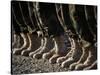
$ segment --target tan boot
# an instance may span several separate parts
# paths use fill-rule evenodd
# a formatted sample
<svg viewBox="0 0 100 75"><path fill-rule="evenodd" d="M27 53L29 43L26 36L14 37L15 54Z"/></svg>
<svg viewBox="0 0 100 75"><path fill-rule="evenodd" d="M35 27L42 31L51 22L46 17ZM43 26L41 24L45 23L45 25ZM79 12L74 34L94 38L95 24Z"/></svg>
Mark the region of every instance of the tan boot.
<svg viewBox="0 0 100 75"><path fill-rule="evenodd" d="M55 53L53 55L49 60L50 63L56 63L58 58L61 57L66 56L69 51L68 47L69 49L68 43L69 45L68 41L69 41L67 36L63 35L59 35L61 36L54 37L55 45Z"/></svg>
<svg viewBox="0 0 100 75"><path fill-rule="evenodd" d="M78 61L82 55L82 50L81 46L80 46L78 41L74 39L73 40L73 51L71 57L70 57L63 62L62 61L61 67L64 67L69 68L70 65L74 63L78 62Z"/></svg>
<svg viewBox="0 0 100 75"><path fill-rule="evenodd" d="M13 50L13 54L21 55L21 52L28 47L29 43L28 36L27 38L28 33L24 34L25 33L21 33L21 37L23 38L23 42L24 42L22 46L19 48L14 48Z"/></svg>

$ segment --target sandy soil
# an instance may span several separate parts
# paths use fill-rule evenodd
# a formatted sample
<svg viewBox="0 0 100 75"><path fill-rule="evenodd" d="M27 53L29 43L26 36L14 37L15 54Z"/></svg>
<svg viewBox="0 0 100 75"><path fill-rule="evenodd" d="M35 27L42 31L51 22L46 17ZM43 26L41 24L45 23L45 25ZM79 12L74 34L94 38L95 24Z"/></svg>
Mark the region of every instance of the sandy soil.
<svg viewBox="0 0 100 75"><path fill-rule="evenodd" d="M51 64L47 61L49 60L38 59L40 60L34 59L30 58L32 57L19 56L21 55L17 56L19 55L15 56L17 55L12 55L12 74L24 74L37 73L42 73L55 72L61 72L65 71L64 72L69 70L66 68L62 68L57 64Z"/></svg>

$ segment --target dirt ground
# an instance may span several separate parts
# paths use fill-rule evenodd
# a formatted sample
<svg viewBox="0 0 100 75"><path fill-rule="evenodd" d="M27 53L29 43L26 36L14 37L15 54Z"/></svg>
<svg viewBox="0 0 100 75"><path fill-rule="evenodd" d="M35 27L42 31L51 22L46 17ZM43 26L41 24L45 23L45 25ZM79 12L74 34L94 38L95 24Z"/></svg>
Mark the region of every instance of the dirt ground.
<svg viewBox="0 0 100 75"><path fill-rule="evenodd" d="M38 59L40 60L34 59L30 58L32 57L19 56L21 55L17 56L19 55L15 56L17 55L12 55L12 74L27 74L38 73L42 73L55 72L63 72L64 71L65 72L69 70L66 68L62 68L57 64L51 64L47 61L49 60Z"/></svg>

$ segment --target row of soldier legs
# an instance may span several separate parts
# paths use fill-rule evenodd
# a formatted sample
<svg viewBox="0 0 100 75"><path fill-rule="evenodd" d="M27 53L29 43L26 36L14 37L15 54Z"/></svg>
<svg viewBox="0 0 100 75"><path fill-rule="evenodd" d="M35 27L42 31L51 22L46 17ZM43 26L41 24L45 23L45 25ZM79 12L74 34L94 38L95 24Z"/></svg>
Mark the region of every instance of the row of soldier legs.
<svg viewBox="0 0 100 75"><path fill-rule="evenodd" d="M38 37L39 34L40 36L41 31L39 31L36 33L22 32L18 34L14 33L12 33L12 53L18 55L29 56L33 58L40 59L46 59L50 61L48 62L52 64L56 63L60 65L62 67L68 68L70 70L81 70L85 69L83 70L91 69L97 66L97 46L96 42L92 44L91 44L90 40L89 42L83 38L85 36L81 36L81 35L76 29L74 34L70 29L69 27L69 32L67 29L66 31L68 32L65 32L59 35L51 37L44 36L42 37ZM92 30L91 29L91 33L94 32L93 34L94 38L93 40L97 39L96 38L96 35L94 31ZM77 37L74 36L77 35ZM76 18L77 20L77 15ZM90 35L89 37L91 37ZM88 32L87 33L88 35ZM87 39L87 36L86 37Z"/></svg>

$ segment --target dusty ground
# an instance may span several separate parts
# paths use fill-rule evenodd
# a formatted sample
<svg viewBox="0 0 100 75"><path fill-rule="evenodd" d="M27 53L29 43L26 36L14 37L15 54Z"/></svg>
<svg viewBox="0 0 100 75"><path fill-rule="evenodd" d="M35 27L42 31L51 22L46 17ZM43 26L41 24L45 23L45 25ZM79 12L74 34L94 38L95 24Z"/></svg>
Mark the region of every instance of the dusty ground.
<svg viewBox="0 0 100 75"><path fill-rule="evenodd" d="M41 59L39 60L35 59L30 58L32 57L19 56L21 55L17 56L19 55L15 56L17 55L12 55L12 74L24 74L37 73L41 73L54 72L60 72L64 71L64 72L69 70L66 68L62 68L57 64L52 64L48 63L48 60L45 60Z"/></svg>

